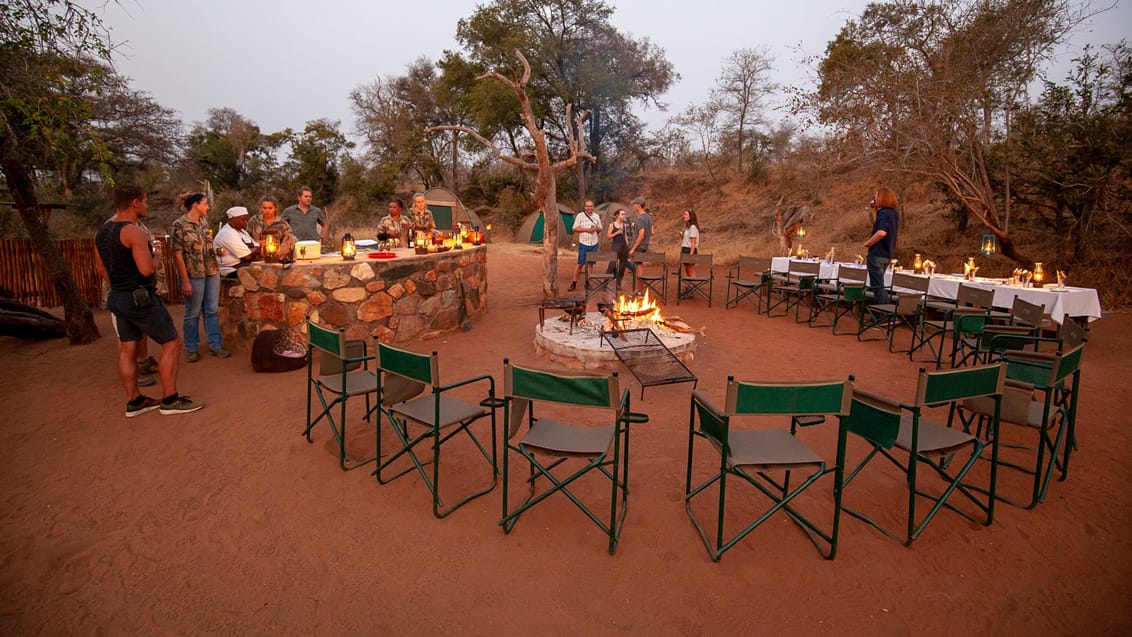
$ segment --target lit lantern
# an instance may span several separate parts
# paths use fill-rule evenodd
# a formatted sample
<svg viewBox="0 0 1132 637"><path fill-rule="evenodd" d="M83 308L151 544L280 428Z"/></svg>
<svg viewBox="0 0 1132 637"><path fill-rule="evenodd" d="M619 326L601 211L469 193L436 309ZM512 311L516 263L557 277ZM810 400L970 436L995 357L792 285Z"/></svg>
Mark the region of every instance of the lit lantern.
<svg viewBox="0 0 1132 637"><path fill-rule="evenodd" d="M1034 267L1032 273L1032 279L1034 283L1034 287L1041 287L1044 276L1043 266L1041 262L1035 262Z"/></svg>
<svg viewBox="0 0 1132 637"><path fill-rule="evenodd" d="M479 230L479 226L474 226L472 232L472 237L473 245L477 246L482 244L483 240L483 232Z"/></svg>
<svg viewBox="0 0 1132 637"><path fill-rule="evenodd" d="M354 260L357 250L355 242L350 232L343 235L341 247L341 253L343 260Z"/></svg>
<svg viewBox="0 0 1132 637"><path fill-rule="evenodd" d="M490 240L492 229L492 225L493 224L490 223L486 224L486 233L484 238L485 242L490 242Z"/></svg>
<svg viewBox="0 0 1132 637"><path fill-rule="evenodd" d="M981 244L981 255L988 257L993 256L997 251L997 244L996 235L988 233L983 236Z"/></svg>
<svg viewBox="0 0 1132 637"><path fill-rule="evenodd" d="M964 278L968 280L974 280L977 272L978 268L975 264L974 257L969 257L964 264Z"/></svg>
<svg viewBox="0 0 1132 637"><path fill-rule="evenodd" d="M278 260L279 240L277 232L268 230L262 234L263 244L263 254L266 262L274 262Z"/></svg>
<svg viewBox="0 0 1132 637"><path fill-rule="evenodd" d="M794 235L799 238L804 238L806 235L806 229L804 223L800 222L795 230Z"/></svg>
<svg viewBox="0 0 1132 637"><path fill-rule="evenodd" d="M914 253L913 268L915 273L920 273L923 268L923 262L922 257L920 253Z"/></svg>

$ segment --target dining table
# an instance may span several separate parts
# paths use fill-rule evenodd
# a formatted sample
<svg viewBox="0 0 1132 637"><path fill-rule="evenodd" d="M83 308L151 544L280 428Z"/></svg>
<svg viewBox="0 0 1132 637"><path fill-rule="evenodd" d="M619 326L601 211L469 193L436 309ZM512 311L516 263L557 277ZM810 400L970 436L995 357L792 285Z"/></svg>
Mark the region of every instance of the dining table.
<svg viewBox="0 0 1132 637"><path fill-rule="evenodd" d="M1013 284L1010 279L979 277L969 280L961 274L935 273L931 275L918 274L902 269L904 273L929 279L928 295L939 298L956 299L961 283L994 291L993 308L1009 311L1016 296L1032 303L1041 304L1052 320L1059 324L1067 318L1090 321L1101 318L1102 310L1097 289L1074 286L1059 286L1055 283L1039 286ZM826 280L836 279L841 267L859 268L864 266L856 263L821 260L819 278ZM791 271L791 262L801 259L788 257L772 257L771 268L774 272L787 273ZM891 284L892 268L886 271L886 284ZM812 262L818 259L807 259Z"/></svg>

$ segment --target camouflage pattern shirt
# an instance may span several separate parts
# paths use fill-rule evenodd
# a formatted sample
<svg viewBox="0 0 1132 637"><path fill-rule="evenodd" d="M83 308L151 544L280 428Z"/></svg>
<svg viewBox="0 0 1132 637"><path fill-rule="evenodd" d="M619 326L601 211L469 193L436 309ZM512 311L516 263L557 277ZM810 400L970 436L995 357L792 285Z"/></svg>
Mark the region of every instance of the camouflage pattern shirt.
<svg viewBox="0 0 1132 637"><path fill-rule="evenodd" d="M436 227L435 221L432 213L426 206L425 210L419 212L412 208L409 212L413 226L418 229L423 229L429 231L434 231Z"/></svg>
<svg viewBox="0 0 1132 637"><path fill-rule="evenodd" d="M181 250L189 278L203 278L219 274L219 265L214 253L213 243L208 234L208 229L204 222L196 223L190 220L185 214L173 221L171 233L171 246L174 252Z"/></svg>
<svg viewBox="0 0 1132 637"><path fill-rule="evenodd" d="M397 237L402 241L402 245L408 246L412 234L413 226L412 220L402 213L396 221L390 214L386 216L378 223L377 230L377 234L386 233L392 238Z"/></svg>
<svg viewBox="0 0 1132 637"><path fill-rule="evenodd" d="M279 246L277 254L278 258L290 258L296 241L295 237L288 222L278 217L268 224L261 213L251 216L246 230L261 247L264 242L263 235L266 230L272 230L279 238Z"/></svg>

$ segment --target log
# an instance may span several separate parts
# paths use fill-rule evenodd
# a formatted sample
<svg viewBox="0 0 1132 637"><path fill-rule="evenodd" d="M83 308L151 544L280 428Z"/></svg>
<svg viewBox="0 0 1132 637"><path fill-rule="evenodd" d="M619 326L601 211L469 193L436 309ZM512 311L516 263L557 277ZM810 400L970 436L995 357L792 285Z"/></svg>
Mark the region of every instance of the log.
<svg viewBox="0 0 1132 637"><path fill-rule="evenodd" d="M66 324L63 320L39 308L8 299L0 299L0 335L9 336L39 340L65 337L67 333Z"/></svg>

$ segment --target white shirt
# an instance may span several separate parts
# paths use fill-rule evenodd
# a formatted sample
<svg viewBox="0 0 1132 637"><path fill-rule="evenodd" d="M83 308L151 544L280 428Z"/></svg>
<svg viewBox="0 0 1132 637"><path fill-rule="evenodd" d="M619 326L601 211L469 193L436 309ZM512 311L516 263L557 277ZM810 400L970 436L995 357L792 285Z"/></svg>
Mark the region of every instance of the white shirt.
<svg viewBox="0 0 1132 637"><path fill-rule="evenodd" d="M214 248L224 248L226 254L217 257L220 268L220 272L222 276L230 274L235 271L235 266L239 263L241 258L251 253L251 246L257 245L253 238L244 230L238 231L229 224L225 224L214 237Z"/></svg>
<svg viewBox="0 0 1132 637"><path fill-rule="evenodd" d="M572 228L572 232L577 238L579 244L590 246L598 245L599 241L599 233L602 227L600 216L596 213L588 214L583 211L575 216ZM595 229L589 232L581 231L585 227L592 227Z"/></svg>

